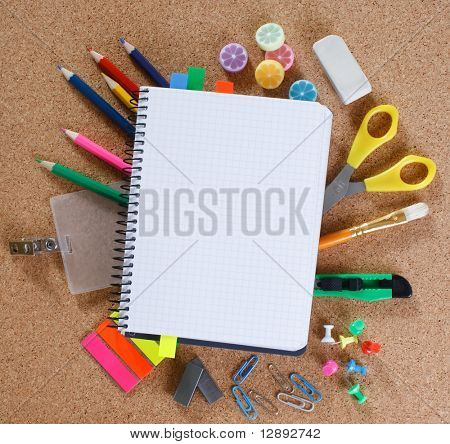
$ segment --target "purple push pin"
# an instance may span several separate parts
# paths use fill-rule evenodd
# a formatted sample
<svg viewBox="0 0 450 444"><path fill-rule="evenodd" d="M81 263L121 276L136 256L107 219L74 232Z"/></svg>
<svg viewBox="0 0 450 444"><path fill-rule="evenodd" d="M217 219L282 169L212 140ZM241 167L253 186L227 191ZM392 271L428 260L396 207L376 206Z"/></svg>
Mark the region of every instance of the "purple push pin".
<svg viewBox="0 0 450 444"><path fill-rule="evenodd" d="M245 48L241 45L237 43L230 43L221 49L219 56L219 61L224 70L228 72L235 73L240 71L244 69L248 61L248 54Z"/></svg>

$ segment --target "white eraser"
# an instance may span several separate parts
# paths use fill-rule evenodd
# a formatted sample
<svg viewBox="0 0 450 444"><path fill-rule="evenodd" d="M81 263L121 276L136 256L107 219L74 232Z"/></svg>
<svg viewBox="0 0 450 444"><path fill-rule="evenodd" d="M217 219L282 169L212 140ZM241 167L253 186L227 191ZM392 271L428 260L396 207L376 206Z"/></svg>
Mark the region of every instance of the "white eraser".
<svg viewBox="0 0 450 444"><path fill-rule="evenodd" d="M371 92L373 88L343 39L336 35L330 35L318 41L313 45L313 49L329 79L341 100L345 105L349 104Z"/></svg>

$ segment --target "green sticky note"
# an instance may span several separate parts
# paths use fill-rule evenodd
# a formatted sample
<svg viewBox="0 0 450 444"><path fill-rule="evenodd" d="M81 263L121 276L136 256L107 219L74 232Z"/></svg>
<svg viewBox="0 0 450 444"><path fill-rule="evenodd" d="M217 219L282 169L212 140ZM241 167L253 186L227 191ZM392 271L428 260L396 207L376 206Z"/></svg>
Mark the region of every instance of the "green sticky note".
<svg viewBox="0 0 450 444"><path fill-rule="evenodd" d="M160 338L159 351L159 356L162 357L173 358L175 357L177 342L177 337L171 336L161 336Z"/></svg>
<svg viewBox="0 0 450 444"><path fill-rule="evenodd" d="M203 88L205 74L205 70L204 68L196 67L189 67L188 70L188 78L187 89L190 90L197 90L201 91Z"/></svg>

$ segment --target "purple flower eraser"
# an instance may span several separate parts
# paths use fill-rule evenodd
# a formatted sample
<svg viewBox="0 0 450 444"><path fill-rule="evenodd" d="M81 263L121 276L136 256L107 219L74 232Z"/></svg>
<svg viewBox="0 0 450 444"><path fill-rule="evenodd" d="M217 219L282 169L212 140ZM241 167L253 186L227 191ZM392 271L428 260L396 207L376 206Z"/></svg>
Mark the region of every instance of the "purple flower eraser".
<svg viewBox="0 0 450 444"><path fill-rule="evenodd" d="M228 72L234 73L243 70L246 65L248 61L248 54L245 48L241 45L237 43L229 43L221 49L219 56L219 61L224 70Z"/></svg>

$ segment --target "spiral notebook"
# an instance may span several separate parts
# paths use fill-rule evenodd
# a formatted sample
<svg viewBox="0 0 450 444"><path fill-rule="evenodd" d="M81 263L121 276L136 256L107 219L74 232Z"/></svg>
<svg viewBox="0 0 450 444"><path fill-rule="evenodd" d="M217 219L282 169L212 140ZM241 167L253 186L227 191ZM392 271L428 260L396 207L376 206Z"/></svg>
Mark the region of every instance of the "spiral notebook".
<svg viewBox="0 0 450 444"><path fill-rule="evenodd" d="M128 214L127 239L123 244L124 258L120 310L120 329L125 336L149 338L165 335L179 337L179 342L300 355L307 343L330 139L332 113L320 103L196 91L143 87L140 94L130 191Z"/></svg>

